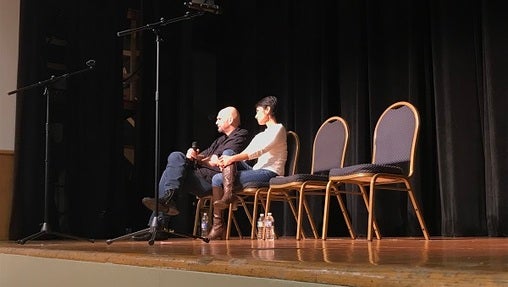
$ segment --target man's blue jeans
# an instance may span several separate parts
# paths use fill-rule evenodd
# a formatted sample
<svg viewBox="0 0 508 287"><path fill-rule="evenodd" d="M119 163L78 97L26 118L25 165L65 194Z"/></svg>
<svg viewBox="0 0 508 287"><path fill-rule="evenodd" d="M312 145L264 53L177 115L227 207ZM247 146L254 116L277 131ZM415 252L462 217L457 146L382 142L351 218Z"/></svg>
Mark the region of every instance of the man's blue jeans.
<svg viewBox="0 0 508 287"><path fill-rule="evenodd" d="M161 176L159 184L159 198L163 197L169 189L178 190L175 192L180 192L185 191L194 194L199 197L211 194L211 183L202 177L197 175L190 167L189 164L191 164L182 152L172 152L168 157L166 167Z"/></svg>
<svg viewBox="0 0 508 287"><path fill-rule="evenodd" d="M167 165L160 178L158 189L158 194L159 198L163 197L170 190L175 190L174 196L182 192L188 192L197 196L200 197L207 195L211 195L211 190L212 188L210 182L201 176L198 175L191 167L189 162L184 153L180 152L172 152L167 159ZM168 226L169 220L169 215L159 212L162 226ZM153 211L148 224L150 225L155 213Z"/></svg>

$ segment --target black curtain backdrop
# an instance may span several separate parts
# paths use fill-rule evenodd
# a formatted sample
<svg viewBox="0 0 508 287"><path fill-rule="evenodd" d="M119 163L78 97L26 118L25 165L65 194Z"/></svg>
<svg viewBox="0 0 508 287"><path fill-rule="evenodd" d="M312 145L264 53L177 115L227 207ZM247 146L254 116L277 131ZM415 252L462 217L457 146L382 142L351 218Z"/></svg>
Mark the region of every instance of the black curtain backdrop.
<svg viewBox="0 0 508 287"><path fill-rule="evenodd" d="M129 27L124 19L127 6L142 9L144 24L185 14L183 1L134 1L120 4L91 1L71 5L60 1L21 0L19 87L50 77L46 66L48 38L56 24L69 43L58 55L64 55L67 72L79 69L89 57L97 60L96 71L67 80L67 88L57 94L55 124L52 146L56 159L51 172L51 224L57 229L95 238L116 236L132 229L145 228L149 214L140 204L141 197L153 195L155 162L163 169L168 152L187 149L193 140L206 147L217 134L214 124L216 112L227 104L237 106L242 115L242 124L254 134L260 130L253 117L255 101L268 94L278 95L280 101L279 120L300 135L302 147L298 169L303 172L310 171L312 138L322 122L330 116L339 115L348 122L351 136L345 164L370 162L372 135L377 119L390 104L402 100L412 102L419 110L422 123L417 152L416 173L413 180L428 228L432 236L506 236L508 232L508 195L502 192L508 181L502 175L508 172L507 120L503 110L507 106L508 44L508 21L500 3L479 0L451 1L349 1L216 1L223 9L223 15L207 15L161 28L160 81L160 158L154 159L155 37L151 31L142 32L142 92L136 112L136 164L133 171L133 183L126 187L122 148L121 39L114 34ZM15 192L11 232L13 240L35 232L43 218L44 102L39 89L18 95ZM417 221L405 195L388 192L377 196L377 217L383 236L421 235ZM178 198L183 213L172 220L173 227L182 232L192 231L193 197ZM366 234L367 213L359 198L348 196L348 206L358 233ZM294 235L294 222L282 205L274 205L277 224L281 234ZM330 236L347 236L347 230L336 205L331 207ZM311 203L317 221L322 217L322 201L317 199Z"/></svg>

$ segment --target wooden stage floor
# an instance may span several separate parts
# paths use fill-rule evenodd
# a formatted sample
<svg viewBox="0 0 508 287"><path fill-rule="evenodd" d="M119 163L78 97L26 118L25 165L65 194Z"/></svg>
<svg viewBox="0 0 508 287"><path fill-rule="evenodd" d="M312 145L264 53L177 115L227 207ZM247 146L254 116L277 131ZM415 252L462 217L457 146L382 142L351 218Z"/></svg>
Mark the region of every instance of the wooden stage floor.
<svg viewBox="0 0 508 287"><path fill-rule="evenodd" d="M171 238L165 241L159 241L151 246L146 242L117 241L108 246L103 240L94 243L64 240L60 241L30 241L23 245L12 242L0 242L0 253L104 263L228 274L327 284L351 286L508 286L508 238L433 238L429 242L419 238L386 238L369 242L364 239L351 240L344 238L333 238L325 241L309 239L298 241L292 238L283 238L270 242L234 239L227 241L214 241L207 243L197 239Z"/></svg>

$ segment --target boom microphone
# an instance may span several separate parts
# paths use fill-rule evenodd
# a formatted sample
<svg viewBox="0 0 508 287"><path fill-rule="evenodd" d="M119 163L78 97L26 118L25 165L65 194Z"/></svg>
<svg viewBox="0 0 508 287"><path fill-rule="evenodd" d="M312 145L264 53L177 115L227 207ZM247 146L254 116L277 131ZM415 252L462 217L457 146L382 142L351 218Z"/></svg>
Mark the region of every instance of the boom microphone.
<svg viewBox="0 0 508 287"><path fill-rule="evenodd" d="M218 5L214 4L214 1L205 0L204 2L200 2L203 0L199 1L184 2L184 4L187 8L199 11L204 12L215 14L217 15L223 13ZM206 3L209 2L211 3Z"/></svg>

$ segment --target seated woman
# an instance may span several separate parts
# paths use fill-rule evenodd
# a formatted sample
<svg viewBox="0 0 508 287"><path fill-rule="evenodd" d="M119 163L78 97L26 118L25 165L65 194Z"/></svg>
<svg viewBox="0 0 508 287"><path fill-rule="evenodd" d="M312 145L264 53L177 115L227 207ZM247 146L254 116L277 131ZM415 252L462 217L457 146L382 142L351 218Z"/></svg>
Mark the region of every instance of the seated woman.
<svg viewBox="0 0 508 287"><path fill-rule="evenodd" d="M269 96L260 100L256 105L256 112L255 117L259 125L266 125L266 129L256 135L245 149L241 152L237 154L225 152L219 159L219 166L223 172L213 176L212 181L213 221L213 225L211 230L207 237L212 240L225 238L225 232L223 216L223 210L236 200L233 191L235 185L242 185L248 182L257 182L268 181L273 177L284 174L284 169L287 156L286 130L284 126L277 122L275 115L277 103L277 98L273 96ZM244 161L253 159L257 159L256 164L251 167Z"/></svg>

